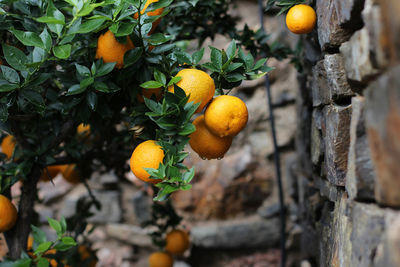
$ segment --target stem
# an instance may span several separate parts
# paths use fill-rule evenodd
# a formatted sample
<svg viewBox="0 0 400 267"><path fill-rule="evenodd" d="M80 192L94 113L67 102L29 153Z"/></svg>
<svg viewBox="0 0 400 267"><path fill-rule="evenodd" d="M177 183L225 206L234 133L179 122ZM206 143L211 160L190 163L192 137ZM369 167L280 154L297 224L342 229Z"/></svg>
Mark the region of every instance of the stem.
<svg viewBox="0 0 400 267"><path fill-rule="evenodd" d="M27 241L31 226L31 220L33 216L33 207L36 195L37 189L37 185L40 175L41 170L38 165L34 165L30 173L27 178L24 182L22 189L18 212L18 216L16 224L11 230L5 233L6 240L9 248L9 253L10 257L14 260L19 259L23 250L26 250Z"/></svg>

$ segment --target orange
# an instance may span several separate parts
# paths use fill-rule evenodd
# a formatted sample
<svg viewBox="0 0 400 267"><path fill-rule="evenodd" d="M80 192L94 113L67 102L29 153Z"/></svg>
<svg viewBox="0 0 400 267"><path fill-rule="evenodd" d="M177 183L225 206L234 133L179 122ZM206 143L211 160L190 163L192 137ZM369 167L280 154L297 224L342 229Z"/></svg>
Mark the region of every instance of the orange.
<svg viewBox="0 0 400 267"><path fill-rule="evenodd" d="M169 232L166 237L166 251L167 251L173 255L181 255L188 249L190 244L188 235L186 232L179 230L174 230L170 232Z"/></svg>
<svg viewBox="0 0 400 267"><path fill-rule="evenodd" d="M48 166L47 169L43 169L42 173L40 177L40 180L44 182L47 182L53 179L60 173L63 166L64 165L54 165L52 166Z"/></svg>
<svg viewBox="0 0 400 267"><path fill-rule="evenodd" d="M179 71L176 76L181 77L181 80L176 84L185 91L186 95L190 95L188 102L200 103L200 105L196 111L196 113L201 112L206 105L213 97L215 92L215 85L213 79L205 72L200 70L194 69L184 69ZM168 88L169 92L174 92L174 87L173 85Z"/></svg>
<svg viewBox="0 0 400 267"><path fill-rule="evenodd" d="M296 34L306 34L311 32L314 28L316 24L317 18L316 14L313 8L307 5L300 4L292 7L289 10L286 17L286 22L288 29L292 32Z"/></svg>
<svg viewBox="0 0 400 267"><path fill-rule="evenodd" d="M225 137L220 137L215 135L207 128L205 124L204 115L202 115L194 120L193 124L196 128L196 131L191 134L190 137L189 143L192 149L197 153L198 153L201 158L212 159L218 158L222 158L229 149L231 145L232 141L232 137L229 136Z"/></svg>
<svg viewBox="0 0 400 267"><path fill-rule="evenodd" d="M10 200L6 197L2 195L0 195L0 233L3 232L10 230L15 224L17 219L17 211L15 207Z"/></svg>
<svg viewBox="0 0 400 267"><path fill-rule="evenodd" d="M61 167L61 172L65 180L72 184L76 184L80 182L81 180L80 175L77 169L75 164L70 164L68 165L63 165L62 169Z"/></svg>
<svg viewBox="0 0 400 267"><path fill-rule="evenodd" d="M1 147L2 153L6 154L6 155L8 159L11 158L12 154L13 154L16 142L13 136L9 135L2 140Z"/></svg>
<svg viewBox="0 0 400 267"><path fill-rule="evenodd" d="M122 43L118 42L113 33L109 29L105 34L101 35L98 39L96 55L96 59L102 58L105 63L115 62L117 63L115 67L119 69L123 67L124 54L128 51L134 48L134 45L129 37L126 38L126 43Z"/></svg>
<svg viewBox="0 0 400 267"><path fill-rule="evenodd" d="M160 8L153 11L148 12L147 15L150 16L157 16L162 14L164 9L162 8ZM140 14L144 14L147 8L151 3L157 2L160 0L147 0ZM152 23L152 28L149 33L149 35L152 34L160 22L161 20L161 18L158 19ZM133 17L136 19L138 19L138 13L135 13Z"/></svg>
<svg viewBox="0 0 400 267"><path fill-rule="evenodd" d="M205 123L207 127L212 133L221 137L230 136L234 136L238 134L246 126L248 119L248 112L247 108L245 104L240 98L233 96L226 95L222 95L215 98L210 104L206 110L204 115Z"/></svg>
<svg viewBox="0 0 400 267"><path fill-rule="evenodd" d="M130 159L130 166L131 170L136 177L146 182L149 182L155 184L161 182L161 179L153 179L149 178L150 176L144 168L151 168L158 169L159 165L163 162L164 156L164 152L161 146L158 145L155 140L148 140L138 145L134 150Z"/></svg>
<svg viewBox="0 0 400 267"><path fill-rule="evenodd" d="M149 258L149 267L172 267L173 265L173 260L172 256L167 253L163 252L155 252L151 254Z"/></svg>
<svg viewBox="0 0 400 267"><path fill-rule="evenodd" d="M81 123L77 128L77 134L79 135L83 135L81 136L86 137L90 135L91 129L90 125L88 125Z"/></svg>
<svg viewBox="0 0 400 267"><path fill-rule="evenodd" d="M141 94L140 92L137 96L138 101L142 103L144 102L144 98L143 97L149 98L149 99L154 95L158 101L159 100L160 100L163 92L161 87L159 88L141 88Z"/></svg>

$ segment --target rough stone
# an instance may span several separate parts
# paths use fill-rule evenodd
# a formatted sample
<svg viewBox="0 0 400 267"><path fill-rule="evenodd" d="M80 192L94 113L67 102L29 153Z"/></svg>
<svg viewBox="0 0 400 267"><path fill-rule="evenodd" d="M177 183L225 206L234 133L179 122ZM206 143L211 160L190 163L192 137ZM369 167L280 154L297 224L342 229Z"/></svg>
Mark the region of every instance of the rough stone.
<svg viewBox="0 0 400 267"><path fill-rule="evenodd" d="M138 224L142 224L150 220L151 218L151 213L152 199L146 193L142 191L137 191L132 197L132 203L134 208L134 212L136 221Z"/></svg>
<svg viewBox="0 0 400 267"><path fill-rule="evenodd" d="M344 43L340 47L340 51L343 56L346 73L349 80L360 83L365 84L377 75L379 71L373 63L374 58L370 55L375 52L372 50L370 37L367 28L364 28L360 30L353 34L349 41Z"/></svg>
<svg viewBox="0 0 400 267"><path fill-rule="evenodd" d="M257 248L275 246L279 241L279 231L275 230L279 228L279 219L275 218L266 220L261 219L258 217L250 217L250 218L219 222L209 222L203 225L191 227L191 237L193 245L206 248L231 249Z"/></svg>
<svg viewBox="0 0 400 267"><path fill-rule="evenodd" d="M324 136L325 150L325 160L327 171L327 179L332 183L339 186L344 186L347 167L348 150L350 142L350 127L351 105L346 106L330 105L324 108L325 128L323 132Z"/></svg>
<svg viewBox="0 0 400 267"><path fill-rule="evenodd" d="M339 54L327 54L324 58L324 65L327 76L327 82L330 94L330 99L334 101L340 99L350 96L354 94L352 91L350 86L347 81L346 74L344 67L343 57Z"/></svg>
<svg viewBox="0 0 400 267"><path fill-rule="evenodd" d="M386 229L383 235L382 241L377 248L375 257L374 262L374 266L378 267L380 266L391 267L395 267L400 266L400 255L398 252L400 249L400 213L396 212L387 212L387 215L385 217L385 227Z"/></svg>
<svg viewBox="0 0 400 267"><path fill-rule="evenodd" d="M351 18L354 18L354 16L350 16L352 8L357 6L355 2L360 2L356 0L352 1L322 0L318 0L316 3L316 7L318 31L319 41L322 51L327 50L340 46L341 43L348 40L353 30L351 29L347 29L343 23L350 25L357 25L353 22L347 20ZM346 2L346 5L341 5L340 2ZM338 7L338 3L339 1L339 9Z"/></svg>
<svg viewBox="0 0 400 267"><path fill-rule="evenodd" d="M150 236L151 231L142 228L137 226L124 224L108 224L106 227L106 232L111 238L115 238L121 241L134 245L141 247L154 247L152 240Z"/></svg>
<svg viewBox="0 0 400 267"><path fill-rule="evenodd" d="M325 68L324 60L320 60L312 69L312 73L313 77L311 83L312 96L313 106L316 107L327 104L330 102L330 94L328 85L327 74Z"/></svg>
<svg viewBox="0 0 400 267"><path fill-rule="evenodd" d="M313 112L312 116L311 129L311 158L313 165L317 165L322 161L324 153L324 143L322 137L322 112L318 109L314 109Z"/></svg>
<svg viewBox="0 0 400 267"><path fill-rule="evenodd" d="M97 211L96 207L92 206L90 210L93 214L88 220L88 222L104 224L102 223L115 223L120 221L122 217L122 214L120 202L120 193L117 191L93 191L94 197L99 201L101 205L101 209ZM75 214L78 201L82 198L88 198L89 196L86 189L83 185L78 185L64 200L59 214L65 217L69 217Z"/></svg>
<svg viewBox="0 0 400 267"><path fill-rule="evenodd" d="M390 61L390 65L394 65L400 63L400 35L398 34L400 31L400 16L397 15L400 14L400 4L398 0L380 0L381 8L381 15L383 23L383 32L380 38L380 42L383 47L383 51L387 52L387 57Z"/></svg>
<svg viewBox="0 0 400 267"><path fill-rule="evenodd" d="M382 75L368 87L365 94L366 98L365 114L366 118L367 131L370 149L374 165L375 173L377 177L375 191L375 196L378 202L388 205L400 207L400 180L399 178L400 168L399 160L400 156L400 65L393 68L386 73Z"/></svg>
<svg viewBox="0 0 400 267"><path fill-rule="evenodd" d="M364 113L364 108L365 100L362 96L352 97L352 112L350 130L350 142L348 158L348 167L346 177L346 189L351 199L374 200L374 190L375 176L369 149L368 140L366 135Z"/></svg>
<svg viewBox="0 0 400 267"><path fill-rule="evenodd" d="M315 177L314 179L316 187L319 188L319 189L321 196L325 197L329 200L333 202L339 201L342 195L343 195L343 191L339 189L340 188L336 186L325 180L318 177Z"/></svg>

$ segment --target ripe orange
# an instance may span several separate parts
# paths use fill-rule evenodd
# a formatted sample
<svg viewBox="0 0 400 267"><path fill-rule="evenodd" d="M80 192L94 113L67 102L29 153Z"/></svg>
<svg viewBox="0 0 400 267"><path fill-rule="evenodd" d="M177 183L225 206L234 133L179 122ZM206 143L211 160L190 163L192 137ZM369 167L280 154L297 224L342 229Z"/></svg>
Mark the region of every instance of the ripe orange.
<svg viewBox="0 0 400 267"><path fill-rule="evenodd" d="M147 13L148 16L157 16L162 14L164 9L162 8L160 8L155 10ZM151 3L157 2L160 0L147 0L140 14L144 14L147 8ZM161 18L158 19L152 23L152 28L149 33L150 34L152 34L160 22L161 20ZM133 17L136 19L138 19L138 13L135 13Z"/></svg>
<svg viewBox="0 0 400 267"><path fill-rule="evenodd" d="M63 165L61 168L61 172L65 180L72 184L76 184L82 181L78 170L77 169L75 164L70 164L68 165Z"/></svg>
<svg viewBox="0 0 400 267"><path fill-rule="evenodd" d="M169 232L166 237L166 251L167 251L173 255L181 255L188 249L190 244L188 235L186 232L179 230L174 230L170 232Z"/></svg>
<svg viewBox="0 0 400 267"><path fill-rule="evenodd" d="M221 137L230 136L234 136L238 134L246 126L248 119L248 112L247 108L245 104L240 98L233 96L226 95L222 95L215 98L210 104L207 108L204 115L205 123L207 127L212 133Z"/></svg>
<svg viewBox="0 0 400 267"><path fill-rule="evenodd" d="M15 207L11 201L6 197L2 195L0 195L0 233L3 232L10 230L15 224L17 219L17 211Z"/></svg>
<svg viewBox="0 0 400 267"><path fill-rule="evenodd" d="M150 98L154 95L158 101L159 100L160 100L163 92L161 87L159 88L153 88L155 89L147 88L141 88L141 94L140 92L137 96L138 101L141 103L145 102L144 101L144 97L149 98Z"/></svg>
<svg viewBox="0 0 400 267"><path fill-rule="evenodd" d="M9 135L2 140L1 147L2 153L6 154L6 155L8 159L11 158L12 154L13 154L16 142L13 136Z"/></svg>
<svg viewBox="0 0 400 267"><path fill-rule="evenodd" d="M124 54L128 51L134 48L134 45L129 37L126 38L126 43L122 43L118 42L113 33L109 29L105 34L101 35L98 39L96 55L96 59L102 58L104 63L117 62L115 67L121 69L123 65Z"/></svg>
<svg viewBox="0 0 400 267"><path fill-rule="evenodd" d="M151 254L149 258L149 267L172 267L173 265L173 260L172 256L167 253L163 252L155 252Z"/></svg>
<svg viewBox="0 0 400 267"><path fill-rule="evenodd" d="M155 184L161 182L161 179L153 179L149 178L150 176L144 168L151 168L158 169L160 163L162 163L164 158L164 152L161 146L158 145L155 140L148 140L138 145L134 150L130 159L130 166L131 170L136 177L146 182L149 182Z"/></svg>
<svg viewBox="0 0 400 267"><path fill-rule="evenodd" d="M300 4L292 7L289 10L286 17L286 22L288 29L292 32L296 34L306 34L311 32L314 28L316 24L317 18L316 14L313 8L307 5Z"/></svg>
<svg viewBox="0 0 400 267"><path fill-rule="evenodd" d="M190 137L189 143L192 149L197 153L198 153L201 158L212 159L218 158L222 158L229 149L231 145L232 141L232 137L228 136L222 138L213 134L206 126L203 114L194 120L193 124L196 128L196 131L191 134Z"/></svg>
<svg viewBox="0 0 400 267"><path fill-rule="evenodd" d="M40 181L47 182L55 178L61 171L63 167L63 165L55 165L51 166L48 166L47 169L43 169L42 173L40 177Z"/></svg>
<svg viewBox="0 0 400 267"><path fill-rule="evenodd" d="M91 129L90 125L87 125L82 123L77 127L77 131L78 135L83 135L81 136L86 137L90 135Z"/></svg>
<svg viewBox="0 0 400 267"><path fill-rule="evenodd" d="M185 91L186 95L190 95L188 102L200 103L200 105L196 111L196 113L201 112L206 105L212 98L215 92L215 85L213 79L205 72L200 70L194 69L184 69L180 71L175 75L181 77L181 80L176 84ZM173 85L168 88L169 92L174 92L174 87Z"/></svg>

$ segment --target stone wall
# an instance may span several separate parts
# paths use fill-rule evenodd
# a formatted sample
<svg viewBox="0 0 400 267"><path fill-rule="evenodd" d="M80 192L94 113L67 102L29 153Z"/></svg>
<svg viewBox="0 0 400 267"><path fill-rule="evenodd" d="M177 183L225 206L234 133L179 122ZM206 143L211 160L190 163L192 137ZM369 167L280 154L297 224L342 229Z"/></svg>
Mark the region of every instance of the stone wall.
<svg viewBox="0 0 400 267"><path fill-rule="evenodd" d="M296 168L299 210L299 222L302 226L301 248L304 257L308 259L313 266L400 266L400 163L400 15L400 2L396 0L316 0L314 4L318 18L317 29L312 33L302 38L305 44L304 57L306 72L299 78L301 86L297 107L298 121L296 143L297 157Z"/></svg>

